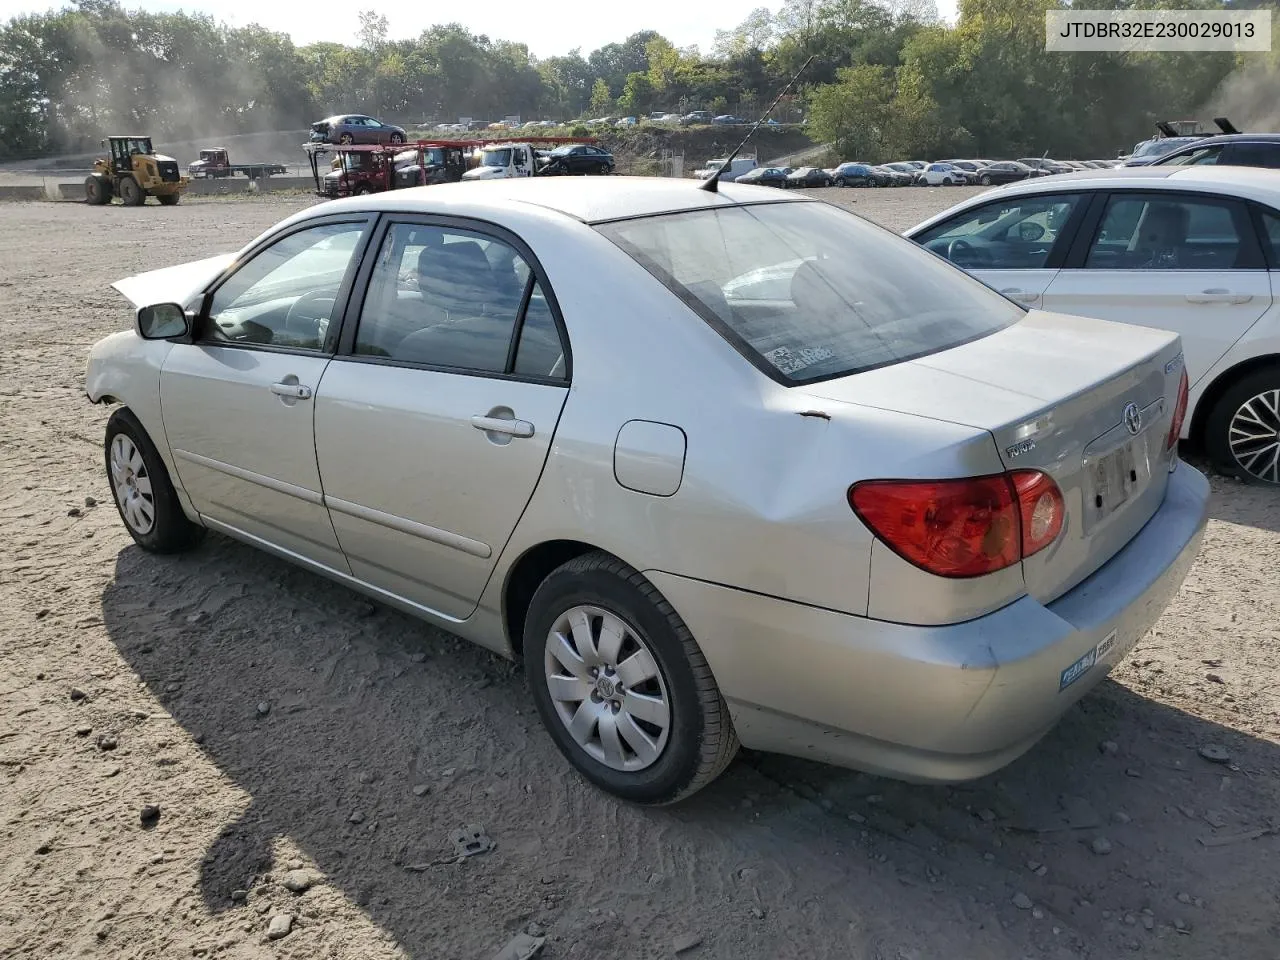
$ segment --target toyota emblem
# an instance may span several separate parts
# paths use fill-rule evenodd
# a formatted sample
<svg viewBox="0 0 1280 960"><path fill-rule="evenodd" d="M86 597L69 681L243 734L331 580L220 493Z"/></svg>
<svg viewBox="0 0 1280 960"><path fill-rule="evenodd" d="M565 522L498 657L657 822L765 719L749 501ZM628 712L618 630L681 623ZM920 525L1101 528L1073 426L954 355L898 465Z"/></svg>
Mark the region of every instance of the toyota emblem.
<svg viewBox="0 0 1280 960"><path fill-rule="evenodd" d="M1125 407L1123 413L1123 421L1129 433L1136 436L1140 431L1142 427L1142 418L1141 411L1135 403L1130 402Z"/></svg>

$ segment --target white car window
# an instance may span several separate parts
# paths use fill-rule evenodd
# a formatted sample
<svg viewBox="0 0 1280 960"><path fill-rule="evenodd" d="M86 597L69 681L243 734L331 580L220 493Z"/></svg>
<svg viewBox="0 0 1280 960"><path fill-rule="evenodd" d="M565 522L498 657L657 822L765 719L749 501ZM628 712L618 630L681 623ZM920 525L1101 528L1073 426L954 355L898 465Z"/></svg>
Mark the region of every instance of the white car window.
<svg viewBox="0 0 1280 960"><path fill-rule="evenodd" d="M1253 249L1243 240L1253 232L1244 206L1226 201L1155 194L1117 194L1110 199L1099 230L1090 248L1085 264L1087 269L1142 269L1225 270L1248 265L1241 257Z"/></svg>
<svg viewBox="0 0 1280 960"><path fill-rule="evenodd" d="M1018 321L1026 312L961 271L921 251L909 241L827 204L777 203L647 217L600 225L600 230L688 304L752 362L786 383L812 382L930 354L985 336ZM780 291L783 298L729 297L744 281Z"/></svg>
<svg viewBox="0 0 1280 960"><path fill-rule="evenodd" d="M209 321L202 332L205 339L225 342L265 344L315 350L322 349L336 298L365 225L359 222L315 226L287 235L249 260L216 290L209 311Z"/></svg>
<svg viewBox="0 0 1280 960"><path fill-rule="evenodd" d="M967 269L1039 269L1044 267L1072 212L1082 200L1084 194L1036 195L981 205L935 226L915 237L916 242Z"/></svg>

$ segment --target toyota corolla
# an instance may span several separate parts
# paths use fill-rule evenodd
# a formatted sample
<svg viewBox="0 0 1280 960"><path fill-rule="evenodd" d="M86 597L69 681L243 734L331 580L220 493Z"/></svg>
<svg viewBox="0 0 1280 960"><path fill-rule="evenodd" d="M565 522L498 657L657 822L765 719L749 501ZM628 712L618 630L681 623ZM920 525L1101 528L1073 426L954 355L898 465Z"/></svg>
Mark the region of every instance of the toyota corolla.
<svg viewBox="0 0 1280 960"><path fill-rule="evenodd" d="M1160 330L1026 309L912 243L833 206L801 195L727 183L714 192L670 179L537 178L404 190L325 203L294 214L234 254L131 277L114 284L136 307L133 327L98 342L88 359L87 397L117 404L105 432L105 464L124 525L140 547L161 554L195 547L208 529L247 542L523 663L531 696L553 741L588 780L633 802L670 803L708 784L742 744L918 781L949 782L987 775L1025 752L1133 646L1179 589L1202 538L1209 487L1176 453L1188 393L1179 336Z"/></svg>

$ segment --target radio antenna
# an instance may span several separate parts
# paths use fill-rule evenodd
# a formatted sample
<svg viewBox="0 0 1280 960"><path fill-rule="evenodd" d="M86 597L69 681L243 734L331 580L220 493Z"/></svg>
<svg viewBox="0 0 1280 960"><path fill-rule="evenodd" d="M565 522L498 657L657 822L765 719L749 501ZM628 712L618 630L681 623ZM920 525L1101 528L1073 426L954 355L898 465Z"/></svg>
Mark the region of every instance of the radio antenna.
<svg viewBox="0 0 1280 960"><path fill-rule="evenodd" d="M764 113L755 123L739 145L729 156L717 171L705 180L698 188L713 193L718 192L718 183L721 176L730 168L733 161L759 127L805 71L816 55L811 55L805 62L777 96Z"/></svg>

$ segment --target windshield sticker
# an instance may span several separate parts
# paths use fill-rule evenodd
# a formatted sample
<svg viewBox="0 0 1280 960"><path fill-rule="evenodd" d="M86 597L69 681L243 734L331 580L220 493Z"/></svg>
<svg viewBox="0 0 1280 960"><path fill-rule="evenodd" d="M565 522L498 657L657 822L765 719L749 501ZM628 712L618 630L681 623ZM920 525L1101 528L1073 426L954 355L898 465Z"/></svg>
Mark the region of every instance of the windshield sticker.
<svg viewBox="0 0 1280 960"><path fill-rule="evenodd" d="M802 348L798 350L793 350L787 347L779 347L765 353L764 356L781 372L788 375L824 360L830 359L835 355L830 349L823 347Z"/></svg>

